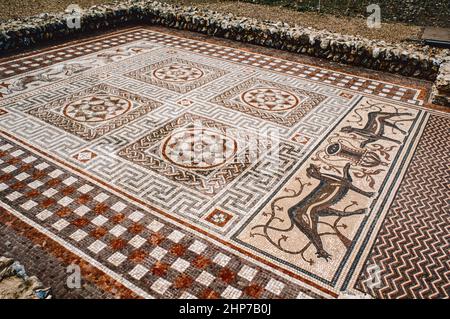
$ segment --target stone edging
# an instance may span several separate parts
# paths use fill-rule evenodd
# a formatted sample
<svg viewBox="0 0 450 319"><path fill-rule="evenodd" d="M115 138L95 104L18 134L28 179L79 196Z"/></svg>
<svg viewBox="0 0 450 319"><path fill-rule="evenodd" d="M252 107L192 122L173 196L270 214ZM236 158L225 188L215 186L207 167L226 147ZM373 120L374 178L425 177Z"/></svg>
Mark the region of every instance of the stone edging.
<svg viewBox="0 0 450 319"><path fill-rule="evenodd" d="M450 59L449 61L442 63L440 69L439 73L435 82L432 89L432 103L439 105L450 106Z"/></svg>
<svg viewBox="0 0 450 319"><path fill-rule="evenodd" d="M44 288L42 284L36 276L28 276L25 271L24 266L12 259L0 256L0 299L51 299L50 288Z"/></svg>
<svg viewBox="0 0 450 319"><path fill-rule="evenodd" d="M436 52L429 48L412 45L395 44L361 38L296 26L291 26L283 22L274 23L252 19L191 7L182 7L154 1L136 0L124 0L108 4L94 6L80 13L81 29L70 29L67 25L67 13L45 14L18 20L9 20L0 24L0 53L30 47L40 42L52 39L64 38L85 32L100 30L131 23L145 23L198 32L234 40L323 58L337 62L352 65L429 80L436 80L433 89L433 103L449 106L449 80L450 50Z"/></svg>

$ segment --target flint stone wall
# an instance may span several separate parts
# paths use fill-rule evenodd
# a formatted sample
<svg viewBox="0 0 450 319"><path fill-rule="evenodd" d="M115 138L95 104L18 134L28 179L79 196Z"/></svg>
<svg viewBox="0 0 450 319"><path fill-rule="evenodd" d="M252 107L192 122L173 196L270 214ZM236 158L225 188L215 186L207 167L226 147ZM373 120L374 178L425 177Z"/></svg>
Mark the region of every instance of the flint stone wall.
<svg viewBox="0 0 450 319"><path fill-rule="evenodd" d="M450 106L450 59L441 65L440 71L434 84L432 90L432 102L439 105Z"/></svg>
<svg viewBox="0 0 450 319"><path fill-rule="evenodd" d="M90 32L133 23L145 23L192 31L239 41L308 55L347 64L434 81L442 76L439 72L446 72L446 68L441 67L450 55L450 50L436 51L427 47L389 43L312 29L299 26L291 26L282 22L274 23L190 7L182 7L154 1L136 0L125 0L109 4L94 6L80 13L81 29L69 28L67 24L68 13L45 14L18 20L10 20L0 24L0 53L30 47L49 40L65 38L86 32ZM447 91L434 87L438 95ZM437 102L444 101L440 97Z"/></svg>

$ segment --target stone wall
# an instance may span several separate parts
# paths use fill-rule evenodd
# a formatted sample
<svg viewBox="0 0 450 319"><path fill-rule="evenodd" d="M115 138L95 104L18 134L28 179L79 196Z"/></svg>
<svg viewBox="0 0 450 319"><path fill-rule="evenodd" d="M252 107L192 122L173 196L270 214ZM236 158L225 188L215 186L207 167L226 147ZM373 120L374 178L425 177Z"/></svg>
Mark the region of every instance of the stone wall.
<svg viewBox="0 0 450 319"><path fill-rule="evenodd" d="M450 106L450 60L441 65L439 74L433 86L432 91L432 101L434 104Z"/></svg>
<svg viewBox="0 0 450 319"><path fill-rule="evenodd" d="M114 4L94 6L81 13L81 29L71 29L67 27L67 13L46 14L21 20L8 21L0 25L0 52L28 47L52 39L65 38L69 36L131 23L146 23L193 31L239 41L323 58L337 62L429 80L436 80L442 65L449 55L449 50L437 51L424 47L389 43L305 28L298 26L293 27L281 22L275 24L196 8L175 6L164 3L139 0L125 0Z"/></svg>

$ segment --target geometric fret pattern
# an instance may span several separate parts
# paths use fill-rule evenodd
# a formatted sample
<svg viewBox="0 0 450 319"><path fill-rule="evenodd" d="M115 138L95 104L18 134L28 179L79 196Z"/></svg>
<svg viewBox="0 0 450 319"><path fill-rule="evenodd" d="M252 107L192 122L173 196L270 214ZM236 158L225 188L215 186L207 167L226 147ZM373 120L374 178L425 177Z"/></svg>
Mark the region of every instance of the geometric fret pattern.
<svg viewBox="0 0 450 319"><path fill-rule="evenodd" d="M449 192L450 116L421 107L426 92L399 81L395 84L243 50L155 31L150 27L136 27L0 60L0 220L1 238L16 243L25 238L33 243L49 241L44 252L65 261L78 259L97 288L115 296L169 298L337 298L343 293L362 292L381 298L449 298ZM373 264L380 268L381 286L368 289L364 285ZM115 288L104 289L111 282ZM36 258L27 254L22 259Z"/></svg>
<svg viewBox="0 0 450 319"><path fill-rule="evenodd" d="M44 121L61 128L86 140L92 140L102 136L144 115L162 105L162 103L156 102L104 84L100 84L93 87L62 99L54 101L41 107L35 108L28 113Z"/></svg>
<svg viewBox="0 0 450 319"><path fill-rule="evenodd" d="M225 72L216 68L191 62L183 59L172 58L145 67L125 75L131 78L175 91L181 93L185 93L214 80L225 74Z"/></svg>
<svg viewBox="0 0 450 319"><path fill-rule="evenodd" d="M417 148L412 162L409 167L367 261L366 268L361 273L358 284L358 288L378 298L450 298L450 203L449 199L450 189L450 130L450 119L436 116L431 116ZM382 286L375 288L368 288L363 283L368 274L367 265L377 265L381 270L380 277Z"/></svg>
<svg viewBox="0 0 450 319"><path fill-rule="evenodd" d="M275 83L257 79L251 79L233 88L214 98L212 102L237 111L285 126L293 126L312 109L323 101L326 97L321 95L282 86ZM266 89L268 87L273 89Z"/></svg>

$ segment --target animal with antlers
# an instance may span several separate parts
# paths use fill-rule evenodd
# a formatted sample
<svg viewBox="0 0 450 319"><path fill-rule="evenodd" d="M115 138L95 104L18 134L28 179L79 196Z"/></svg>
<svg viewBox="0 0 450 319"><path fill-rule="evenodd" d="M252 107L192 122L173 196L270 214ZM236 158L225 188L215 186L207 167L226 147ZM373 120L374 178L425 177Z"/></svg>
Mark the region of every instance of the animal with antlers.
<svg viewBox="0 0 450 319"><path fill-rule="evenodd" d="M354 133L361 136L366 139L361 143L360 147L364 148L367 144L375 142L379 140L383 140L393 142L399 145L401 142L395 139L385 136L385 128L386 126L390 127L399 131L403 134L408 133L403 130L396 124L399 120L392 122L387 121L394 117L407 116L411 116L411 113L388 112L384 112L380 111L369 112L367 122L363 128L357 128L350 126L343 127L341 131L345 133Z"/></svg>
<svg viewBox="0 0 450 319"><path fill-rule="evenodd" d="M307 177L314 178L320 181L319 185L307 196L288 210L288 215L294 225L305 234L317 250L316 255L327 260L331 257L325 250L320 236L318 232L319 217L333 216L344 217L366 213L367 209L358 209L353 211L338 210L330 207L341 201L348 193L351 190L370 198L374 193L364 191L352 184L352 178L349 171L350 167L348 162L344 168L343 177L324 173L321 173L319 168L312 164L307 170Z"/></svg>
<svg viewBox="0 0 450 319"><path fill-rule="evenodd" d="M31 75L27 75L20 78L8 86L8 93L19 92L41 83L50 83L59 80L65 76L70 76L79 73L88 69L89 68L78 63L69 63L71 64L59 65L44 71Z"/></svg>
<svg viewBox="0 0 450 319"><path fill-rule="evenodd" d="M335 224L330 226L336 230L337 221L344 217L366 213L368 209L357 209L353 211L347 211L348 208L356 204L354 201L342 211L331 207L341 202L348 195L349 191L353 191L366 197L372 197L374 193L365 191L352 184L352 178L350 174L350 162L344 168L342 177L321 172L319 167L313 164L308 167L306 172L308 178L313 178L321 181L309 194L297 203L289 208L287 212L291 223L289 227L285 229L278 228L271 225L274 219L283 220L275 216L276 201L286 198L298 197L301 193L304 185L300 182L301 186L301 190L292 196L286 196L276 199L272 204L272 212L271 217L265 225L258 225L252 228L252 232L258 228L263 229L263 234L253 233L252 236L259 235L263 236L282 251L292 254L300 254L304 260L313 265L313 260L307 260L304 256L305 251L312 245L315 247L317 258L331 259L331 255L323 248L322 236L332 234L339 237L346 247L351 242L345 236L338 232L334 233L319 233L319 223L327 224L319 219L322 217L333 216L339 217ZM268 230L284 232L291 231L295 226L308 238L309 243L299 250L295 251L290 251L282 247L281 242L287 240L287 236L283 235L278 241L274 241L269 235Z"/></svg>

